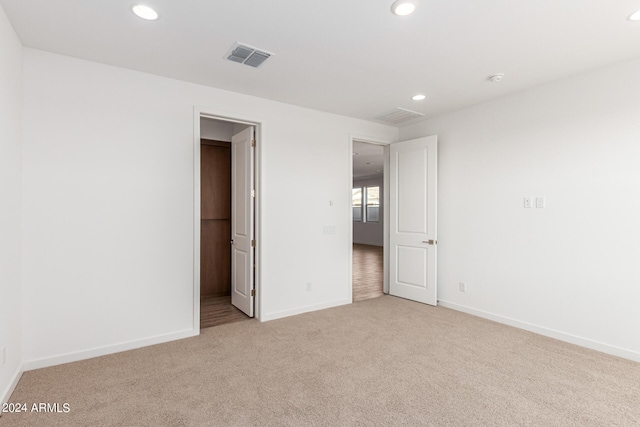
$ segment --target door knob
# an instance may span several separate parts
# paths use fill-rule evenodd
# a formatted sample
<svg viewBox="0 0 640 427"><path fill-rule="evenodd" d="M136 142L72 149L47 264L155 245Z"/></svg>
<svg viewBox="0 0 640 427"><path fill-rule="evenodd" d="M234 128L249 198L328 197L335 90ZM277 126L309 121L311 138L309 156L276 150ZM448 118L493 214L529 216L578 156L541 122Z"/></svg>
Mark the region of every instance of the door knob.
<svg viewBox="0 0 640 427"><path fill-rule="evenodd" d="M422 242L422 243L426 243L430 245L434 245L438 243L437 242L436 240L429 239L431 240L423 241Z"/></svg>

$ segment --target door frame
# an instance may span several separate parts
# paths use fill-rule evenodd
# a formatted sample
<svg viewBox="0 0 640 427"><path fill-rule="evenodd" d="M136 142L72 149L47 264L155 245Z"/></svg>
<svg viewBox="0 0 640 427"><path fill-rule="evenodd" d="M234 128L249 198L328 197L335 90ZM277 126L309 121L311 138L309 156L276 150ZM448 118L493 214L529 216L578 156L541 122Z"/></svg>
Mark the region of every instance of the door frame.
<svg viewBox="0 0 640 427"><path fill-rule="evenodd" d="M353 187L353 141L383 146L384 150L383 155L384 162L383 167L383 184L384 188L383 195L383 294L389 294L389 254L388 250L389 246L389 189L390 145L395 141L351 134L350 137L349 153L350 169L349 178L350 176L348 207L349 205L349 302L353 304L353 235L352 200L351 191Z"/></svg>
<svg viewBox="0 0 640 427"><path fill-rule="evenodd" d="M261 192L262 142L264 138L264 120L254 117L250 118L243 115L237 115L205 107L194 106L193 141L193 165L194 173L193 180L194 188L193 192L194 206L193 216L194 220L193 249L193 330L200 334L200 282L201 202L201 183L200 146L201 142L200 119L205 118L228 122L254 126L256 145L254 153L254 186L256 193L254 201L254 238L256 242L254 256L254 286L256 295L254 301L254 317L261 322L262 291L261 282L261 221L262 203Z"/></svg>

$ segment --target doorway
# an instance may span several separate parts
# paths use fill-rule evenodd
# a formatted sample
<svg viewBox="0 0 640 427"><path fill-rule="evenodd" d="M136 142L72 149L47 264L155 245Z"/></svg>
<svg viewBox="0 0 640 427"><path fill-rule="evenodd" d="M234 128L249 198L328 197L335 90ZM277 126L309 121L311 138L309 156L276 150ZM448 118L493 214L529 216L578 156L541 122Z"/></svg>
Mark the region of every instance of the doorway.
<svg viewBox="0 0 640 427"><path fill-rule="evenodd" d="M384 295L384 250L385 234L384 230L385 192L385 149L383 145L357 140L353 140L352 145L353 160L352 165L352 301L356 302L378 297Z"/></svg>
<svg viewBox="0 0 640 427"><path fill-rule="evenodd" d="M197 205L196 214L195 247L197 255L194 282L194 307L194 314L194 322L200 329L250 319L254 314L255 235L254 228L255 172L254 168L255 124L235 121L198 114L199 143L196 148L198 153L197 172L195 177Z"/></svg>
<svg viewBox="0 0 640 427"><path fill-rule="evenodd" d="M353 231L362 220L361 216L366 215L366 195L358 195L356 188L364 188L364 185L353 185L362 173L356 169L359 164L375 163L358 156L373 145L383 145L383 186L380 197L383 231L383 293L392 295L431 305L437 305L437 178L438 138L436 134L411 140L396 142L370 141L365 138L352 137L353 178L352 183L353 200L352 205ZM352 268L352 301L357 301L356 269L353 264L358 256L354 243L358 243L356 235L352 232L351 252Z"/></svg>

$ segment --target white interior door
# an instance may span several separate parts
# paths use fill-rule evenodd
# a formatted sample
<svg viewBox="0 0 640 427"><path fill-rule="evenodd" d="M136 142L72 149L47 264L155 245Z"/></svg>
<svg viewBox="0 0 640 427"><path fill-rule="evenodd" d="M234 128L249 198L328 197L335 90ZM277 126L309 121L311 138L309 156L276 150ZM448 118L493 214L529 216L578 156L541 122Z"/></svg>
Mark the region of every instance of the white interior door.
<svg viewBox="0 0 640 427"><path fill-rule="evenodd" d="M437 135L390 144L390 196L389 229L389 291L392 295L432 305L437 305L436 266L437 244L436 214L437 186Z"/></svg>
<svg viewBox="0 0 640 427"><path fill-rule="evenodd" d="M232 262L231 269L231 298L232 304L252 318L254 314L254 276L253 272L254 260L254 222L253 184L254 180L253 151L252 143L254 139L254 127L249 127L232 137L231 151L232 167L232 192L231 233L232 242L231 249L232 253L231 258Z"/></svg>

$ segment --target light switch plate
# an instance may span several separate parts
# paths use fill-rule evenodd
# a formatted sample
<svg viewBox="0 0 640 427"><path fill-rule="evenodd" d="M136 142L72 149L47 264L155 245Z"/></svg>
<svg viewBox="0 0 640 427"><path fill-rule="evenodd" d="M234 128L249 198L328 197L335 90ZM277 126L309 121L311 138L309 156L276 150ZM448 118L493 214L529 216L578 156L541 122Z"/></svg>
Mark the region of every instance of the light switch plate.
<svg viewBox="0 0 640 427"><path fill-rule="evenodd" d="M533 197L525 197L524 200L524 208L532 208L533 201Z"/></svg>
<svg viewBox="0 0 640 427"><path fill-rule="evenodd" d="M336 233L335 226L331 225L326 225L324 226L323 227L323 234L327 235L330 234L334 234Z"/></svg>
<svg viewBox="0 0 640 427"><path fill-rule="evenodd" d="M545 208L545 198L543 197L536 197L536 208Z"/></svg>

